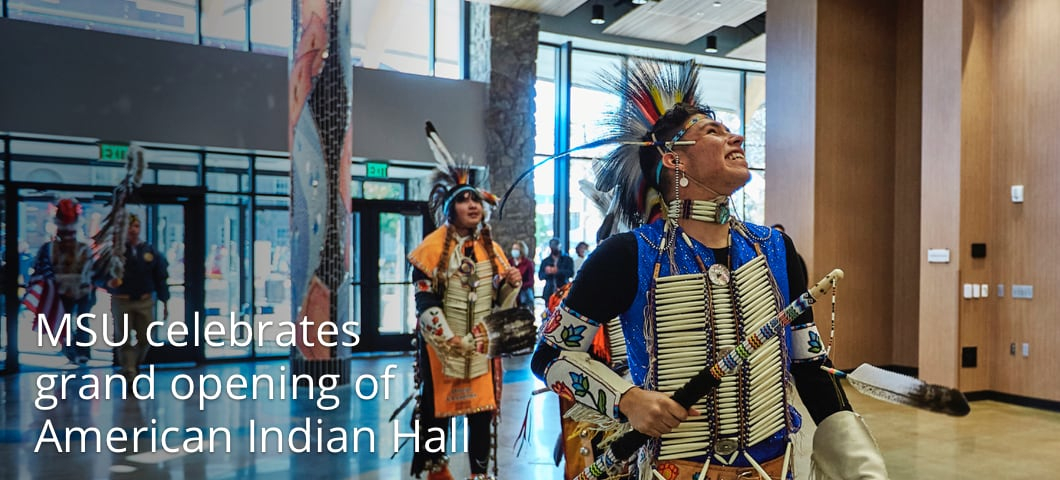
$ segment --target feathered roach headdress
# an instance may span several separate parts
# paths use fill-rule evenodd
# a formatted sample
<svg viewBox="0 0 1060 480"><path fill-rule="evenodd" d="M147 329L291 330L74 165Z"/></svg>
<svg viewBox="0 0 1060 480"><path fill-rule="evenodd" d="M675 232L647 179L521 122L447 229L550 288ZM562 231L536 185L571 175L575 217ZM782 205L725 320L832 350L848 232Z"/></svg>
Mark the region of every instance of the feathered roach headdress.
<svg viewBox="0 0 1060 480"><path fill-rule="evenodd" d="M669 63L643 58L633 58L626 73L619 71L603 75L602 82L617 91L622 98L619 109L612 114L607 122L611 135L620 145L594 164L597 190L613 193L612 203L606 214L602 230L612 228L616 220L622 221L632 228L654 219L662 202L659 186L662 155L680 143L683 129L671 133L660 127L660 120L680 104L714 119L714 113L709 107L698 105L697 97L698 81L697 69L691 60L683 64Z"/></svg>
<svg viewBox="0 0 1060 480"><path fill-rule="evenodd" d="M472 168L470 159L456 160L446 148L433 124L429 120L426 124L426 133L429 146L438 164L437 171L432 179L433 186L428 198L428 205L435 217L436 225L441 225L450 218L452 204L459 194L466 192L470 192L477 198L494 206L497 206L497 197L479 186L485 183L485 174Z"/></svg>
<svg viewBox="0 0 1060 480"><path fill-rule="evenodd" d="M140 187L146 166L145 151L138 145L134 144L129 147L126 156L126 175L114 189L112 199L111 210L105 218L99 231L93 236L94 248L99 252L99 259L96 263L98 270L112 278L120 279L124 276L125 248L127 232L130 222L130 216L126 208L127 202L135 189Z"/></svg>
<svg viewBox="0 0 1060 480"><path fill-rule="evenodd" d="M81 205L76 199L64 198L57 202L55 209L55 215L54 222L58 232L71 232L76 231L77 224L80 216L83 210Z"/></svg>
<svg viewBox="0 0 1060 480"><path fill-rule="evenodd" d="M610 115L605 123L609 131L604 138L572 149L542 160L518 177L504 196L504 201L518 183L536 168L551 160L569 155L574 151L611 144L619 144L616 148L594 164L597 190L611 195L611 204L605 208L605 219L597 235L601 240L616 230L616 221L622 221L632 229L653 219L663 202L659 188L659 168L662 154L671 150L673 146L684 144L679 140L684 130L672 132L669 138L662 133L669 128L659 128L659 121L679 104L714 119L714 111L697 103L698 71L692 60L682 64L636 57L631 59L627 72L620 70L601 75L601 83L621 95L620 107ZM503 200L497 216L503 211Z"/></svg>

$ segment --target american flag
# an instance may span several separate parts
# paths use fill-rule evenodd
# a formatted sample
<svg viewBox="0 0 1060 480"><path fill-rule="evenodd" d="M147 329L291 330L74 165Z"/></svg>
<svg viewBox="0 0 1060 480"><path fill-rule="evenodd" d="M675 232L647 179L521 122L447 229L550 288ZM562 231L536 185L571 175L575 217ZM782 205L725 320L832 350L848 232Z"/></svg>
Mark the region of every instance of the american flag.
<svg viewBox="0 0 1060 480"><path fill-rule="evenodd" d="M34 267L34 272L29 281L29 286L21 302L34 316L33 328L36 332L40 322L40 314L44 314L53 333L58 326L60 321L65 313L58 291L48 252L49 248L42 248ZM60 332L59 341L64 342L65 332Z"/></svg>

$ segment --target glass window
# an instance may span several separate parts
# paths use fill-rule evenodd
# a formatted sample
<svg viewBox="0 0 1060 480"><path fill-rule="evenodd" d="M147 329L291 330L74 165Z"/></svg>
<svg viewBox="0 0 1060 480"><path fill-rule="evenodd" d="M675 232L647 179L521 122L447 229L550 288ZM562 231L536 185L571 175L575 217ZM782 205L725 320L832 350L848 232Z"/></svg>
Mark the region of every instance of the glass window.
<svg viewBox="0 0 1060 480"><path fill-rule="evenodd" d="M352 0L351 30L352 52L354 65L374 69L389 70L424 75L429 75L428 50L430 46L430 0Z"/></svg>
<svg viewBox="0 0 1060 480"><path fill-rule="evenodd" d="M555 151L556 94L555 89L555 63L558 48L554 47L541 45L538 50L538 55L536 64L537 78L535 85L535 150L537 154L546 155L552 155Z"/></svg>
<svg viewBox="0 0 1060 480"><path fill-rule="evenodd" d="M555 198L555 170L549 163L533 171L534 191L536 206L535 214L536 250L534 254L534 259L540 259L547 255L549 239L556 236L554 222ZM537 287L543 287L543 282L535 282ZM535 157L535 163L543 159L545 157ZM540 295L539 288L535 293Z"/></svg>
<svg viewBox="0 0 1060 480"><path fill-rule="evenodd" d="M717 119L727 126L732 132L743 133L743 121L741 105L741 71L725 70L704 67L699 70L700 93L705 101L716 113Z"/></svg>
<svg viewBox="0 0 1060 480"><path fill-rule="evenodd" d="M758 224L764 224L765 218L764 210L765 186L765 170L751 170L751 179L743 188L735 193L732 197L734 210L736 211L740 218L748 222Z"/></svg>
<svg viewBox="0 0 1060 480"><path fill-rule="evenodd" d="M214 46L231 49L245 50L245 46L247 30L246 5L246 0L202 0L201 24L203 45Z"/></svg>
<svg viewBox="0 0 1060 480"><path fill-rule="evenodd" d="M765 168L766 164L765 157L765 141L766 117L765 90L766 84L764 75L759 73L748 73L746 77L745 112L745 146L746 160L751 168Z"/></svg>
<svg viewBox="0 0 1060 480"><path fill-rule="evenodd" d="M255 184L256 193L261 194L286 195L290 195L290 178L287 176L259 175L256 178L256 186Z"/></svg>
<svg viewBox="0 0 1060 480"><path fill-rule="evenodd" d="M11 154L17 154L52 157L88 159L94 159L98 158L100 153L98 145L49 142L26 140L11 140Z"/></svg>
<svg viewBox="0 0 1060 480"><path fill-rule="evenodd" d="M619 69L623 60L622 56L601 54L581 51L574 51L572 55L570 123L570 147L573 148L605 137L608 129L604 123L607 114L618 109L621 100L615 92L600 86L599 77L603 72L613 72ZM578 152L580 156L592 157L606 154L614 146L604 146Z"/></svg>
<svg viewBox="0 0 1060 480"><path fill-rule="evenodd" d="M372 181L363 181L363 198L374 200L405 200L405 187L403 183Z"/></svg>
<svg viewBox="0 0 1060 480"><path fill-rule="evenodd" d="M157 184L162 185L185 186L196 186L200 185L198 172L185 170L173 170L165 169L157 171Z"/></svg>
<svg viewBox="0 0 1060 480"><path fill-rule="evenodd" d="M157 39L191 43L197 43L197 0L92 0L8 0L8 16L12 18L72 27L132 35Z"/></svg>
<svg viewBox="0 0 1060 480"><path fill-rule="evenodd" d="M569 242L572 247L582 240L592 246L596 243L596 234L602 224L603 216L602 210L606 210L607 205L597 205L584 193L587 189L591 192L595 190L595 176L592 170L592 159L584 158L572 158L570 164L570 223ZM575 255L571 251L569 255Z"/></svg>
<svg viewBox="0 0 1060 480"><path fill-rule="evenodd" d="M253 246L254 316L256 324L264 323L263 334L263 347L256 350L257 354L288 354L290 349L278 346L278 335L281 330L281 324L290 322L293 317L290 295L290 234L289 207L284 199L284 203L280 208L260 208L255 211L254 220L256 225Z"/></svg>
<svg viewBox="0 0 1060 480"><path fill-rule="evenodd" d="M249 266L249 212L247 196L208 195L206 210L206 242L205 275L204 324L209 325L215 323L221 326L218 330L226 331L231 315L242 321L249 321L251 313L247 300L252 280L246 273ZM207 358L242 356L249 355L249 347L226 345L221 347L207 347L204 352ZM241 342L247 339L239 338Z"/></svg>
<svg viewBox="0 0 1060 480"><path fill-rule="evenodd" d="M292 20L292 3L288 0L251 0L250 24L251 50L256 52L286 56L291 46L294 27Z"/></svg>
<svg viewBox="0 0 1060 480"><path fill-rule="evenodd" d="M271 172L283 172L288 175L291 170L291 162L289 158L284 158L262 157L258 156L255 160L255 168L258 172L262 172L266 171Z"/></svg>
<svg viewBox="0 0 1060 480"><path fill-rule="evenodd" d="M461 46L464 40L461 35L462 7L465 2L461 0L436 0L435 35L435 76L438 77L458 79L462 78L461 54Z"/></svg>

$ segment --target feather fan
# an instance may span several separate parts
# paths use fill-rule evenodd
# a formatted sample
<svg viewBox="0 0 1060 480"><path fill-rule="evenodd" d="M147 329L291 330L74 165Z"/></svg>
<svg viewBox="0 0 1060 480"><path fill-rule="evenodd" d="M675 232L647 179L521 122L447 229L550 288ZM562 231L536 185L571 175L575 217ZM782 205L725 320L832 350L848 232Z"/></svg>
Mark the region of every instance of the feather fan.
<svg viewBox="0 0 1060 480"><path fill-rule="evenodd" d="M96 264L97 271L108 278L119 279L123 278L125 265L125 247L129 224L129 216L126 205L134 190L141 186L144 171L146 167L145 150L137 144L131 144L126 155L126 174L113 191L110 211L105 218L99 231L93 236L94 246L98 256Z"/></svg>

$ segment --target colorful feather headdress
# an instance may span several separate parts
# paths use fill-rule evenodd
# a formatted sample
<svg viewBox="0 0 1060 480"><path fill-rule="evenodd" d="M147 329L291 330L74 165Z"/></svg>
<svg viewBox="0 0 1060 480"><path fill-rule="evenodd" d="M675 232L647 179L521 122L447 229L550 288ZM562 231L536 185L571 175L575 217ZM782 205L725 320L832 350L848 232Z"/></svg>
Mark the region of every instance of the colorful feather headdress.
<svg viewBox="0 0 1060 480"><path fill-rule="evenodd" d="M621 71L603 75L602 82L622 96L621 106L608 119L609 136L615 139L620 145L594 164L597 191L612 192L612 203L606 214L602 230L620 221L633 228L652 219L662 201L661 194L651 186L658 183L659 179L652 181L645 175L656 175L659 159L642 166L641 155L643 149L655 150L660 156L669 150L679 141L680 134L671 138L657 138L653 130L661 118L675 106L681 104L696 107L704 114L713 119L715 113L707 107L698 105L697 97L698 83L698 70L692 60L681 64L643 58L632 58L624 75Z"/></svg>
<svg viewBox="0 0 1060 480"><path fill-rule="evenodd" d="M433 186L428 198L428 205L435 217L436 225L441 225L448 219L453 202L459 194L470 191L477 197L493 206L497 206L497 197L479 186L485 184L486 176L483 170L477 170L472 167L470 159L456 160L449 152L432 123L429 120L426 124L427 141L437 163L437 171L432 179Z"/></svg>
<svg viewBox="0 0 1060 480"><path fill-rule="evenodd" d="M662 202L661 194L651 187L652 183L647 180L640 159L641 149L652 149L665 154L680 138L657 138L651 133L658 121L676 105L683 104L698 108L700 112L713 119L713 111L697 102L698 70L692 60L682 63L667 62L656 59L633 57L626 68L601 75L601 84L621 96L620 107L609 115L605 122L608 132L603 138L542 160L518 177L505 195L498 210L498 217L502 215L504 203L516 185L536 168L554 159L567 156L576 151L606 145L616 145L615 149L594 164L596 178L595 189L610 195L610 203L605 209L605 218L598 235L599 240L618 230L618 221L633 228L652 219L652 213Z"/></svg>

